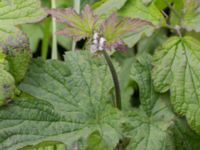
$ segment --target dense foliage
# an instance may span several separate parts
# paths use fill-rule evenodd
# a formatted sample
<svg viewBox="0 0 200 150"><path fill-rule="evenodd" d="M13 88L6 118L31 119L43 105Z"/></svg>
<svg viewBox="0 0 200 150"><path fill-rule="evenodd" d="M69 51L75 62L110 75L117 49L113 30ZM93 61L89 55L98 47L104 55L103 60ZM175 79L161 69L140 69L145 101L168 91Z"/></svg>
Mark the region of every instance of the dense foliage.
<svg viewBox="0 0 200 150"><path fill-rule="evenodd" d="M72 9L73 1L58 0L56 4L58 8L51 9L51 2L47 0L0 0L0 150L66 150L126 150L200 150L200 40L200 10L200 2L196 0L117 0L91 0L82 0L79 6L82 11ZM49 54L56 54L58 59L50 59ZM58 35L53 31L58 27ZM58 51L55 50L58 45Z"/></svg>

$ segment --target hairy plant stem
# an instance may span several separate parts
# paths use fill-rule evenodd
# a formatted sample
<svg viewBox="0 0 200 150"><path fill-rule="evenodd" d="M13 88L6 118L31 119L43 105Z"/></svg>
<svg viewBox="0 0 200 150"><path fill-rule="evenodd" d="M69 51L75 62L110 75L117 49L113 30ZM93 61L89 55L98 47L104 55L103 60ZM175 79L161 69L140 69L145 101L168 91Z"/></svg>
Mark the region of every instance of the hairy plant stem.
<svg viewBox="0 0 200 150"><path fill-rule="evenodd" d="M57 30L56 19L54 18L52 18L52 31L53 35L52 48L52 53L51 58L54 59L58 59L57 43L57 39L56 30ZM52 8L56 8L56 0L51 0L51 6Z"/></svg>
<svg viewBox="0 0 200 150"><path fill-rule="evenodd" d="M112 62L110 57L104 49L103 54L108 65L111 73L112 75L112 77L115 89L115 99L116 97L115 102L115 107L116 107L120 110L122 109L121 102L121 95L120 86L117 74L114 66Z"/></svg>
<svg viewBox="0 0 200 150"><path fill-rule="evenodd" d="M80 13L80 0L74 0L74 5L73 3L74 7L74 10L78 13ZM73 38L72 45L72 51L75 51L76 47L76 42Z"/></svg>

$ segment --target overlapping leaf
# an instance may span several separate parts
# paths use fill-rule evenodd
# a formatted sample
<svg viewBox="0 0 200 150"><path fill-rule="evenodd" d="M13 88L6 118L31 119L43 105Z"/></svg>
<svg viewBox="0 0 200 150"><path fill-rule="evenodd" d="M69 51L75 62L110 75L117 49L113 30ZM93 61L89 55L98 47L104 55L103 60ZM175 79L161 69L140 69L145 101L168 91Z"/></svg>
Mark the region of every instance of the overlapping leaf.
<svg viewBox="0 0 200 150"><path fill-rule="evenodd" d="M180 150L183 149L193 150L200 149L200 145L199 140L200 140L200 136L193 131L191 129L189 125L188 125L186 120L184 119L186 118L180 118L176 120L176 124L174 125L172 129L173 131L173 135L176 146L176 149Z"/></svg>
<svg viewBox="0 0 200 150"><path fill-rule="evenodd" d="M116 1L114 0L104 0L100 1L99 3L99 1L95 4L95 8L97 4L99 6L95 9L95 13L99 15L111 14L117 10L118 10L124 6L124 4L128 1L126 0L118 0L116 4Z"/></svg>
<svg viewBox="0 0 200 150"><path fill-rule="evenodd" d="M109 71L105 61L101 58L93 58L89 53L83 52L79 52L75 53L66 53L66 62L52 61L45 62L41 60L37 60L30 66L30 70L27 77L21 85L20 88L25 92L33 96L22 96L12 104L7 107L1 108L0 113L0 149L13 150L32 144L36 144L43 141L60 141L69 146L80 139L84 139L96 130L100 133L102 140L106 141L107 146L113 148L117 143L121 135L119 127L120 127L120 114L111 104L112 96L109 94L110 90L113 86Z"/></svg>
<svg viewBox="0 0 200 150"><path fill-rule="evenodd" d="M175 11L176 12L172 11L171 22L173 25L177 25L177 24L186 29L189 31L194 30L197 32L200 32L200 26L199 28L200 20L200 4L198 0L182 0L178 1L175 1L174 6Z"/></svg>
<svg viewBox="0 0 200 150"><path fill-rule="evenodd" d="M200 90L200 80L199 78L200 74L199 69L200 71L200 42L195 39L191 37L185 37L181 38L177 37L173 37L168 40L159 48L154 57L154 63L153 74L154 84L157 91L161 92L165 92L170 90L171 94L171 102L175 110L179 113L186 116L188 121L190 125L196 132L200 133L200 127L199 129L200 123L199 112L200 108L199 101L200 93L199 88Z"/></svg>
<svg viewBox="0 0 200 150"><path fill-rule="evenodd" d="M40 20L45 16L45 12L44 11L40 6L40 1L38 0L30 0L26 1L22 0L1 0L0 3L0 35L1 35L0 39L0 43L6 41L9 36L14 36L15 39L17 37L16 34L16 33L21 32L15 27L18 25L26 23L31 23L36 22Z"/></svg>
<svg viewBox="0 0 200 150"><path fill-rule="evenodd" d="M154 150L167 149L174 150L174 145L173 140L171 137L169 128L173 123L175 116L170 107L169 102L167 96L160 96L156 94L152 85L151 76L151 72L150 56L142 54L144 55L139 56L137 60L133 64L131 73L131 77L138 85L140 93L140 100L141 104L139 108L134 108L129 114L128 120L129 124L126 127L128 137L131 139L127 149L133 150Z"/></svg>
<svg viewBox="0 0 200 150"><path fill-rule="evenodd" d="M163 16L159 10L154 3L149 4L151 5L146 5L140 0L128 0L125 5L119 12L119 14L123 16L127 16L135 18L137 18L149 21L150 22L155 26L160 26L165 24L165 20ZM152 34L155 28L155 27L148 26L142 28L137 32L130 33L125 39L124 39L127 44L132 47L134 44L138 42L141 37L146 35L149 36Z"/></svg>

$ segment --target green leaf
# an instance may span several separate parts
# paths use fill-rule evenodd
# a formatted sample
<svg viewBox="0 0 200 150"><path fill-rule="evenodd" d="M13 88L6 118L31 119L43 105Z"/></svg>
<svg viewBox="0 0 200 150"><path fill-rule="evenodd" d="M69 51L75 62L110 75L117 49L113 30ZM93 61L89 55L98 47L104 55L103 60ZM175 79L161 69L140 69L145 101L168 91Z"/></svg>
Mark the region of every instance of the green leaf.
<svg viewBox="0 0 200 150"><path fill-rule="evenodd" d="M152 114L148 117L143 110L134 110L133 112L129 113L129 125L126 127L128 132L127 134L131 139L130 143L127 148L127 150L154 150L167 149L174 150L174 146L173 139L170 134L170 130L167 128L173 124L173 113L169 108L168 99L164 100L166 99L160 98L156 103L153 109L152 110Z"/></svg>
<svg viewBox="0 0 200 150"><path fill-rule="evenodd" d="M118 0L116 4L116 1L114 0L101 0L103 1L100 6L99 6L95 9L95 13L99 15L110 14L116 11L117 10L118 10L123 7L127 0ZM100 3L98 2L97 2L98 4Z"/></svg>
<svg viewBox="0 0 200 150"><path fill-rule="evenodd" d="M200 32L200 26L199 28L200 20L200 3L198 1L194 0L186 0L188 1L182 0L178 0L180 1L175 1L173 8L174 8L176 12L175 14L172 10L171 21L172 25L177 25L177 24L189 31L195 30L196 32Z"/></svg>
<svg viewBox="0 0 200 150"><path fill-rule="evenodd" d="M139 41L138 46L138 53L148 52L149 53L153 54L158 46L160 46L167 38L166 31L161 29L158 29L160 30L156 30L150 37L147 37Z"/></svg>
<svg viewBox="0 0 200 150"><path fill-rule="evenodd" d="M92 10L89 5L86 5L82 12L80 16L75 10L71 8L63 9L52 9L47 12L54 17L55 17L58 22L65 23L66 27L58 32L59 34L64 35L69 37L73 37L76 41L89 37L93 36L93 32L96 28L97 24L97 17Z"/></svg>
<svg viewBox="0 0 200 150"><path fill-rule="evenodd" d="M130 76L132 80L134 80L138 85L140 94L140 100L141 106L139 107L143 107L143 109L149 114L155 103L155 102L158 98L158 96L153 87L153 83L151 79L151 56L147 54L141 54L141 56L138 56L136 62L132 64Z"/></svg>
<svg viewBox="0 0 200 150"><path fill-rule="evenodd" d="M200 74L199 69L200 71L200 66L198 65L200 62L200 42L193 38L188 36L181 38L177 37L173 37L168 40L159 48L155 54L154 59L153 65L154 65L153 71L153 75L154 85L157 91L161 92L165 92L170 90L171 96L171 102L176 112L181 113L179 114L185 115L190 125L196 132L200 133L200 127L199 129L200 124L199 111L200 107L199 104L200 98L199 100L200 92L199 90L200 86L200 82L199 78Z"/></svg>
<svg viewBox="0 0 200 150"><path fill-rule="evenodd" d="M151 60L150 56L145 54L141 54L133 64L131 74L131 78L138 84L139 90L140 100L141 104L139 108L134 108L128 115L128 124L124 127L127 135L130 139L130 143L127 148L127 150L154 150L167 149L174 150L174 143L173 138L171 138L169 127L171 127L173 124L175 116L173 112L170 107L169 100L168 96L164 95L158 95L154 90L151 79Z"/></svg>
<svg viewBox="0 0 200 150"><path fill-rule="evenodd" d="M128 0L125 6L120 10L119 11L120 14L124 16L130 16L128 17L138 18L149 21L150 22L157 26L165 24L165 20L162 14L161 13L153 3L152 4L148 6L144 5L142 1L140 0Z"/></svg>
<svg viewBox="0 0 200 150"><path fill-rule="evenodd" d="M17 32L19 32L16 27L18 25L27 23L31 23L39 21L43 18L44 18L45 14L44 10L40 8L40 1L38 0L31 0L27 1L21 0L1 0L0 3L0 23L1 21L0 28L0 35L1 35L0 39L0 43L7 40L9 36L10 36L16 33Z"/></svg>
<svg viewBox="0 0 200 150"><path fill-rule="evenodd" d="M35 60L31 66L27 76L24 81L20 86L21 90L32 96L21 96L12 104L7 107L0 109L0 149L12 150L21 148L27 145L37 144L44 141L58 141L62 142L69 147L75 142L82 138L85 139L94 131L98 131L104 141L109 141L107 146L113 148L118 142L121 137L120 126L121 113L111 105L112 101L112 96L110 95L110 91L113 87L112 79L106 63L102 57L94 58L90 53L83 51L84 52L66 53L65 62L55 61L51 60L46 62L42 60Z"/></svg>
<svg viewBox="0 0 200 150"><path fill-rule="evenodd" d="M119 19L119 18L116 13L114 13L108 17L102 24L101 27L102 31L101 31L104 38L105 38L106 42L106 48L109 49L119 49L123 50L124 44L124 43L121 39L122 37L128 33L136 32L142 28L143 27L149 25L149 26L153 25L149 22L144 20L138 19L133 19L129 17L124 17L123 19Z"/></svg>
<svg viewBox="0 0 200 150"><path fill-rule="evenodd" d="M186 119L180 118L176 120L175 127L174 125L172 129L173 131L173 136L175 141L176 147L176 149L180 150L184 149L193 150L200 149L200 145L199 140L200 140L200 136L195 133L191 129L187 123Z"/></svg>
<svg viewBox="0 0 200 150"><path fill-rule="evenodd" d="M29 44L27 36L22 33L16 36L19 38L15 39L11 37L10 37L8 42L3 46L3 49L6 56L6 59L8 62L9 69L8 70L13 76L15 78L15 82L18 84L24 77L27 71L31 57L32 57L31 52L29 48Z"/></svg>
<svg viewBox="0 0 200 150"><path fill-rule="evenodd" d="M170 4L174 2L175 1L177 0L154 0L153 1L155 5L156 5L159 10L162 10L168 7L168 4ZM181 0L178 0L179 1Z"/></svg>
<svg viewBox="0 0 200 150"><path fill-rule="evenodd" d="M59 142L43 142L35 146L27 146L19 150L66 150L66 148L64 144Z"/></svg>
<svg viewBox="0 0 200 150"><path fill-rule="evenodd" d="M153 0L142 0L145 5L146 5L150 4Z"/></svg>
<svg viewBox="0 0 200 150"><path fill-rule="evenodd" d="M43 37L42 29L41 28L39 24L27 24L22 26L22 30L26 33L29 39L30 45L30 49L31 49L33 53L36 52L39 42Z"/></svg>
<svg viewBox="0 0 200 150"><path fill-rule="evenodd" d="M160 26L165 24L165 20L163 16L154 3L152 3L149 5L148 6L144 4L141 0L128 0L124 7L123 8L119 10L119 14L123 16L128 16L133 18L137 18L151 22L151 23L156 26L154 27L148 26L140 29L138 32L127 35L126 39L125 37L125 42L131 47L135 45L143 35L149 36L152 34L156 27Z"/></svg>
<svg viewBox="0 0 200 150"><path fill-rule="evenodd" d="M86 149L89 150L113 150L113 148L110 148L106 145L109 145L106 143L110 141L103 141L101 136L99 132L95 132L93 133L88 137L87 141L87 145L88 145Z"/></svg>
<svg viewBox="0 0 200 150"><path fill-rule="evenodd" d="M131 58L127 58L123 60L123 64L121 66L119 77L121 90L122 102L122 106L123 110L128 110L132 108L130 104L131 104L131 97L133 93L133 86L131 81L132 81L130 77L131 66L132 66L134 60L131 56Z"/></svg>
<svg viewBox="0 0 200 150"><path fill-rule="evenodd" d="M27 23L31 23L39 21L43 18L45 17L45 13L43 9L41 8L39 0L31 0L27 1L21 0L1 0L0 3L0 23L1 21L0 28L0 49L3 49L3 51L6 55L6 60L8 60L9 70L9 71L14 77L16 81L16 83L18 83L24 78L31 55L29 49L29 45L27 37L16 27L20 25Z"/></svg>
<svg viewBox="0 0 200 150"><path fill-rule="evenodd" d="M15 89L15 81L11 74L9 73L5 70L1 68L0 69L0 106L6 104L7 102L8 101L14 97Z"/></svg>
<svg viewBox="0 0 200 150"><path fill-rule="evenodd" d="M130 47L132 47L141 39L146 37L150 37L153 33L155 29L150 26L146 26L142 27L135 32L130 33L126 35L125 35L123 39L126 44Z"/></svg>

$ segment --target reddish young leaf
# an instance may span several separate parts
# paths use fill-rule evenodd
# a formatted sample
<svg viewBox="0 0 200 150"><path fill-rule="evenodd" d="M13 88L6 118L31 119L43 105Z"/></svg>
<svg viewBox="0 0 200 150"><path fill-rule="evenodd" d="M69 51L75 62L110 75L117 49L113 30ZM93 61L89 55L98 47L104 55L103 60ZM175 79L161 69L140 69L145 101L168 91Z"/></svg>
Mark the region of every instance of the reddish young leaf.
<svg viewBox="0 0 200 150"><path fill-rule="evenodd" d="M47 12L54 17L55 17L58 22L61 22L66 24L66 27L62 30L57 33L67 36L72 37L76 40L84 39L84 38L92 36L92 34L96 26L97 16L95 16L90 7L87 5L82 12L80 16L75 10L71 8L63 9L52 9Z"/></svg>
<svg viewBox="0 0 200 150"><path fill-rule="evenodd" d="M125 44L121 39L124 35L130 32L134 32L138 30L140 28L147 25L153 25L149 22L144 20L138 19L134 19L127 17L126 17L122 19L119 18L116 13L114 13L108 17L102 24L100 28L100 31L102 35L106 40L106 48L111 49L117 49L122 50L126 48Z"/></svg>

